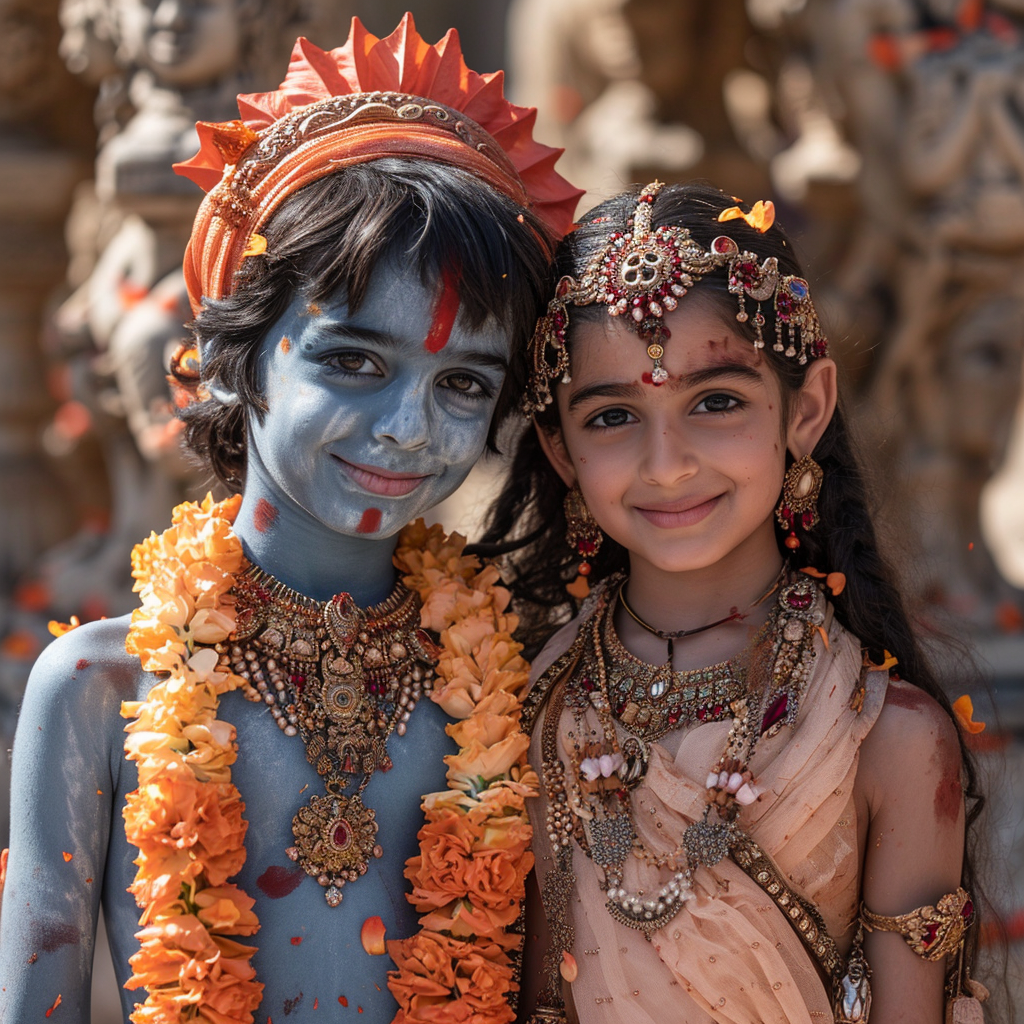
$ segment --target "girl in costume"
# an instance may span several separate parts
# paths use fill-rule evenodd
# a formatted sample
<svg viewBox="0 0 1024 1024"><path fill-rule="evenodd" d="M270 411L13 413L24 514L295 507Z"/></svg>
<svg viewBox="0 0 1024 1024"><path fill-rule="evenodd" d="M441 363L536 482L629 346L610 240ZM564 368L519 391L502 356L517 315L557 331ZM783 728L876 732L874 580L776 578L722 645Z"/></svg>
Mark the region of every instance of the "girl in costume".
<svg viewBox="0 0 1024 1024"><path fill-rule="evenodd" d="M874 1020L939 1024L948 1000L958 1020L974 1019L982 989L970 978L971 872L964 835L977 810L973 773L951 708L922 654L878 546L849 432L837 402L836 371L806 283L769 202L745 211L713 187L653 184L601 203L561 245L555 263L561 280L534 336L529 410L536 426L522 436L505 489L493 507L488 539L509 538L512 584L536 633L567 608L566 590L583 605L537 657L523 724L532 731L531 763L542 768L542 799L531 806L545 930L533 1021L633 1024L812 1024Z"/></svg>
<svg viewBox="0 0 1024 1024"><path fill-rule="evenodd" d="M434 1017L502 1024L513 1019L519 909L531 860L523 800L535 787L518 724L518 694L527 678L496 572L461 554L462 541L412 520L457 488L523 390L527 341L544 300L552 243L569 226L578 193L551 170L556 153L530 140L531 112L503 100L500 77L467 70L454 33L428 46L407 16L392 36L378 40L355 21L347 46L327 53L300 39L280 90L240 98L241 121L199 125L201 152L181 169L207 190L184 260L197 344L176 357L175 376L196 401L185 412L188 439L233 497L178 507L169 530L138 545L132 561L141 606L131 617L77 627L43 653L29 681L13 751L12 828L0 938L0 1020L88 1022L93 940L102 904L126 1017L140 1024L186 1021L227 1024L286 1019L421 1020L425 992Z"/></svg>

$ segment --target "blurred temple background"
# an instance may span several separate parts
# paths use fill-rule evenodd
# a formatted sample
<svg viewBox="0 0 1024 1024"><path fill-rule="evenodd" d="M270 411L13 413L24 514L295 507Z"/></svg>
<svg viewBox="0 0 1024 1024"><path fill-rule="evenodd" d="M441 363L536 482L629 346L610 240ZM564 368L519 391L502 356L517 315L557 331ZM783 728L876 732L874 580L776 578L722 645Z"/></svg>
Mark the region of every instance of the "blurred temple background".
<svg viewBox="0 0 1024 1024"><path fill-rule="evenodd" d="M352 14L383 36L410 5L423 35L432 41L456 25L472 68L505 68L511 98L538 107L537 136L567 149L561 171L589 192L579 212L630 182L706 178L749 203L770 197L799 249L844 375L875 488L879 529L898 538L907 591L922 630L950 633L969 647L973 661L942 658L952 697L970 689L987 730L973 740L990 781L989 894L995 908L983 941L1009 940L1011 983L1019 993L1024 931L1024 416L1019 412L1024 350L1024 0L360 0L0 0L0 358L0 739L9 749L28 669L48 637L47 621L120 614L132 608L128 553L138 538L165 525L175 501L204 493L209 484L184 455L164 368L188 317L179 264L200 194L169 166L195 152L194 121L237 117L234 94L276 87L299 33L328 49L342 43ZM471 534L501 465L488 462L437 515ZM117 1019L102 1002L114 983L109 971L97 975L97 1024ZM7 830L7 799L0 804L0 847Z"/></svg>

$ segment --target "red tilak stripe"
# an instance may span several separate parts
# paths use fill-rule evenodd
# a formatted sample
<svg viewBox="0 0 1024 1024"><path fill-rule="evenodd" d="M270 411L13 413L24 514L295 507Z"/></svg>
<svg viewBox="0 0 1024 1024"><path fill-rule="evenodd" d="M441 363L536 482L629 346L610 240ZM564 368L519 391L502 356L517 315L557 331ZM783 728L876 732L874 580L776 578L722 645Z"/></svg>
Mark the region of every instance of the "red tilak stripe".
<svg viewBox="0 0 1024 1024"><path fill-rule="evenodd" d="M443 272L441 286L434 305L431 324L424 342L425 349L432 353L437 353L447 344L458 315L460 303L456 276L449 268Z"/></svg>

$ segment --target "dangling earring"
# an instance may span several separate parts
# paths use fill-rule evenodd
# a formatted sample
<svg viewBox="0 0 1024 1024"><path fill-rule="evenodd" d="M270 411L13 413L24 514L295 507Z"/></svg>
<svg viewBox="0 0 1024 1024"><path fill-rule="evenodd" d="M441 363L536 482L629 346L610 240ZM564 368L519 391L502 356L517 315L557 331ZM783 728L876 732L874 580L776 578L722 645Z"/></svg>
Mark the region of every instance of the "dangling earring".
<svg viewBox="0 0 1024 1024"><path fill-rule="evenodd" d="M566 588L570 594L581 599L590 591L586 579L592 568L588 560L596 556L604 539L603 534L587 505L578 483L574 483L564 499L564 511L567 525L566 540L572 550L581 557L576 580Z"/></svg>
<svg viewBox="0 0 1024 1024"><path fill-rule="evenodd" d="M823 479L823 471L810 455L804 455L790 466L785 475L781 499L775 513L780 526L789 533L784 542L786 547L793 551L800 547L800 541L794 529L798 523L806 532L812 530L818 522L817 502Z"/></svg>

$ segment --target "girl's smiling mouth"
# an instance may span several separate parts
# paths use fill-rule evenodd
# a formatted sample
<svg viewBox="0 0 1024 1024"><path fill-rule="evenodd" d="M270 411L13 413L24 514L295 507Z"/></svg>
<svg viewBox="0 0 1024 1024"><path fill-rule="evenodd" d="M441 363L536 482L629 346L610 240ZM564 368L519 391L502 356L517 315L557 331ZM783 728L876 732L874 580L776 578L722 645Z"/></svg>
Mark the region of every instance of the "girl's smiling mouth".
<svg viewBox="0 0 1024 1024"><path fill-rule="evenodd" d="M335 455L333 457L350 479L363 489L375 495L393 497L402 496L412 493L429 476L396 473L380 468L351 463Z"/></svg>
<svg viewBox="0 0 1024 1024"><path fill-rule="evenodd" d="M634 505L635 511L656 527L670 529L695 525L708 516L718 505L721 495L710 498L682 499L675 502L655 503L642 507Z"/></svg>

